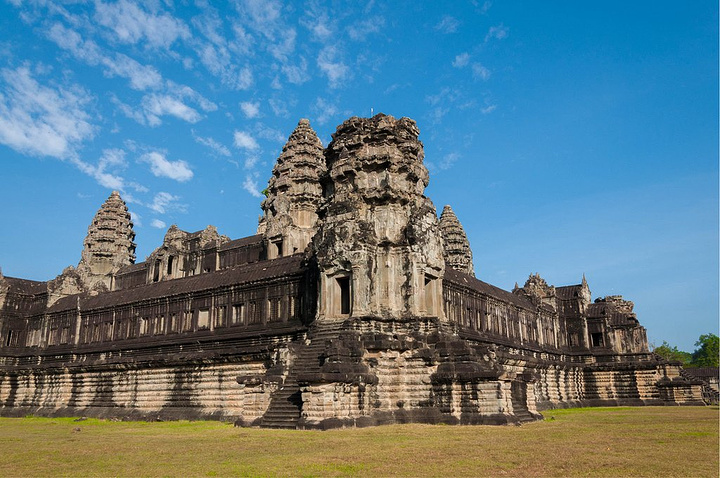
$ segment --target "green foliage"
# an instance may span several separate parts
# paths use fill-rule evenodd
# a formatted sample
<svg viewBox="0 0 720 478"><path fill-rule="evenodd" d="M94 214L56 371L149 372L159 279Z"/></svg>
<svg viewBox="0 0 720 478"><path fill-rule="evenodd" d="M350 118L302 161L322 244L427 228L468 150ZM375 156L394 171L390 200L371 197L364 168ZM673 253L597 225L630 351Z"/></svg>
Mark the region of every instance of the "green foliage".
<svg viewBox="0 0 720 478"><path fill-rule="evenodd" d="M654 348L653 352L659 355L666 360L674 362L681 362L682 365L685 366L689 365L692 359L692 354L684 351L678 350L677 346L671 346L667 341L663 341L662 345Z"/></svg>
<svg viewBox="0 0 720 478"><path fill-rule="evenodd" d="M720 340L718 336L712 333L701 335L695 345L697 348L692 355L692 365L696 367L718 367L720 351Z"/></svg>
<svg viewBox="0 0 720 478"><path fill-rule="evenodd" d="M671 346L667 341L663 341L662 345L654 347L652 351L668 361L679 362L686 367L718 367L719 362L720 350L719 344L720 340L717 335L710 333L701 335L695 345L697 348L692 354L678 349L677 346Z"/></svg>

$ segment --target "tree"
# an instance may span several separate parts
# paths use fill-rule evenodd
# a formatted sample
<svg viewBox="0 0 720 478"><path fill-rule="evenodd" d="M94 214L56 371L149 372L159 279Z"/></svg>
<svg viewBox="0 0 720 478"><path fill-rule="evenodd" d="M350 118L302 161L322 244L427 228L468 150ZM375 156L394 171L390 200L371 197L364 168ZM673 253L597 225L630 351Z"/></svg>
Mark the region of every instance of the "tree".
<svg viewBox="0 0 720 478"><path fill-rule="evenodd" d="M692 366L699 367L718 367L719 363L720 347L720 338L716 335L712 333L701 335L695 345L697 348L692 355Z"/></svg>
<svg viewBox="0 0 720 478"><path fill-rule="evenodd" d="M654 347L653 352L659 355L666 360L674 362L681 362L681 364L685 366L690 364L692 358L692 354L684 351L678 350L677 346L671 346L667 341L663 341L662 346Z"/></svg>

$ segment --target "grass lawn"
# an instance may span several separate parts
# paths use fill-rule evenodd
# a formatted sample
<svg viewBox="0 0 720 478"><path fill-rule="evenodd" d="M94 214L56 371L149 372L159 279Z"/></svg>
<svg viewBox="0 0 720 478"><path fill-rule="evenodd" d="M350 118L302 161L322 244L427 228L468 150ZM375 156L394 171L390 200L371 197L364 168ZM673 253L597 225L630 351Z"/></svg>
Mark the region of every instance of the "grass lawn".
<svg viewBox="0 0 720 478"><path fill-rule="evenodd" d="M272 476L472 476L686 476L709 477L718 476L719 456L719 407L620 407L545 411L545 421L516 426L463 426L401 425L327 431L292 431L236 428L219 422L114 422L90 419L78 422L63 418L0 418L0 476L229 476L233 475Z"/></svg>

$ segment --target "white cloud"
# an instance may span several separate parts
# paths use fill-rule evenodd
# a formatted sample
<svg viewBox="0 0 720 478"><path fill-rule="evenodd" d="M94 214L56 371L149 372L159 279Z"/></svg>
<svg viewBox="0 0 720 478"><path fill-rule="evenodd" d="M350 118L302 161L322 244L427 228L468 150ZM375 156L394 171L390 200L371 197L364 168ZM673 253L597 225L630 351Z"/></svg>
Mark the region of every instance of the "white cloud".
<svg viewBox="0 0 720 478"><path fill-rule="evenodd" d="M285 64L281 68L282 72L286 75L287 81L293 84L299 85L306 82L311 78L307 72L307 63L304 57L300 57L300 63L296 65Z"/></svg>
<svg viewBox="0 0 720 478"><path fill-rule="evenodd" d="M481 64L479 63L474 63L472 66L472 71L474 79L480 79L484 81L488 80L491 74L490 70Z"/></svg>
<svg viewBox="0 0 720 478"><path fill-rule="evenodd" d="M268 46L268 50L274 58L282 62L287 61L288 57L292 54L295 48L295 43L297 34L295 28L288 28L280 31L278 34L281 38Z"/></svg>
<svg viewBox="0 0 720 478"><path fill-rule="evenodd" d="M123 43L134 44L144 40L151 47L168 49L177 39L188 39L191 35L187 26L181 21L168 14L155 14L149 13L139 7L136 3L125 0L121 0L115 3L107 4L97 1L95 19L99 24L108 28L114 33L114 38Z"/></svg>
<svg viewBox="0 0 720 478"><path fill-rule="evenodd" d="M328 78L330 88L337 88L341 82L350 77L350 69L341 60L337 59L338 52L335 46L327 46L320 51L317 60L318 66L321 70Z"/></svg>
<svg viewBox="0 0 720 478"><path fill-rule="evenodd" d="M452 66L458 68L462 68L468 65L470 57L470 55L466 52L465 52L456 56L452 63Z"/></svg>
<svg viewBox="0 0 720 478"><path fill-rule="evenodd" d="M114 75L126 78L130 80L130 86L134 89L139 90L156 89L162 87L162 76L154 67L146 65L142 65L133 59L123 54L116 53L114 60L106 57L102 58L102 64L107 68L106 72L111 75Z"/></svg>
<svg viewBox="0 0 720 478"><path fill-rule="evenodd" d="M49 156L61 159L75 157L78 149L84 141L93 137L96 129L90 122L90 116L84 109L93 99L86 91L77 86L53 88L39 84L33 77L27 65L14 70L8 69L0 70L0 136L0 142L22 153L41 156Z"/></svg>
<svg viewBox="0 0 720 478"><path fill-rule="evenodd" d="M282 7L281 3L276 0L241 0L237 5L241 14L245 14L250 21L252 27L262 33L267 37L272 39L276 28L276 24L279 20Z"/></svg>
<svg viewBox="0 0 720 478"><path fill-rule="evenodd" d="M494 105L489 105L481 109L481 113L484 114L488 114L494 111L497 107L497 106L493 104Z"/></svg>
<svg viewBox="0 0 720 478"><path fill-rule="evenodd" d="M104 55L98 45L91 40L86 41L75 31L67 28L56 22L48 31L47 36L60 47L70 52L77 58L84 61L92 66L103 65L107 76L117 76L129 79L131 87L137 90L156 89L162 86L162 76L153 66L142 65L133 59L123 54L116 53L114 59Z"/></svg>
<svg viewBox="0 0 720 478"><path fill-rule="evenodd" d="M142 216L139 214L133 211L129 211L130 215L131 215L131 219L135 227L141 227L142 225Z"/></svg>
<svg viewBox="0 0 720 478"><path fill-rule="evenodd" d="M250 155L248 156L247 156L244 162L244 168L249 170L253 169L255 165L259 162L260 158L258 156L254 155Z"/></svg>
<svg viewBox="0 0 720 478"><path fill-rule="evenodd" d="M449 15L445 15L438 24L436 24L434 28L442 33L448 34L450 33L454 33L457 29L461 23L457 19Z"/></svg>
<svg viewBox="0 0 720 478"><path fill-rule="evenodd" d="M284 143L287 139L287 138L281 131L268 127L263 126L265 125L260 125L260 127L257 131L258 136L264 139L272 141L280 142Z"/></svg>
<svg viewBox="0 0 720 478"><path fill-rule="evenodd" d="M363 41L371 34L379 32L385 25L385 19L381 16L377 16L360 21L348 27L347 32L351 39L358 41Z"/></svg>
<svg viewBox="0 0 720 478"><path fill-rule="evenodd" d="M446 170L452 167L455 162L459 159L459 154L455 153L451 153L444 155L438 167L442 170Z"/></svg>
<svg viewBox="0 0 720 478"><path fill-rule="evenodd" d="M497 39L505 39L508 35L509 29L502 24L491 27L490 28L485 38L485 43L494 38Z"/></svg>
<svg viewBox="0 0 720 478"><path fill-rule="evenodd" d="M200 114L194 109L188 106L178 99L168 95L157 94L143 96L142 105L149 124L152 126L156 126L162 123L160 117L166 115L174 116L187 122L194 123L198 122L201 118Z"/></svg>
<svg viewBox="0 0 720 478"><path fill-rule="evenodd" d="M255 118L259 116L259 110L260 104L257 102L241 102L240 107L245 117L249 119Z"/></svg>
<svg viewBox="0 0 720 478"><path fill-rule="evenodd" d="M139 159L140 162L144 162L150 164L152 173L157 177L166 177L181 182L185 182L193 178L193 173L187 162L181 160L175 161L169 161L160 152L151 152L142 155Z"/></svg>
<svg viewBox="0 0 720 478"><path fill-rule="evenodd" d="M256 140L249 134L243 131L234 131L234 143L236 147L252 151L258 150L259 146Z"/></svg>
<svg viewBox="0 0 720 478"><path fill-rule="evenodd" d="M177 202L180 198L169 193L165 192L160 192L155 195L152 203L147 206L154 211L160 214L164 214L169 211L176 210L182 212L186 212L186 205L178 204Z"/></svg>
<svg viewBox="0 0 720 478"><path fill-rule="evenodd" d="M164 229L166 227L166 223L158 219L153 219L150 224L151 226L152 227L160 229Z"/></svg>
<svg viewBox="0 0 720 478"><path fill-rule="evenodd" d="M205 137L196 136L193 130L193 135L196 141L197 142L206 146L210 148L218 154L223 156L230 157L231 153L229 149L225 146L210 137L205 138Z"/></svg>
<svg viewBox="0 0 720 478"><path fill-rule="evenodd" d="M243 183L243 189L255 197L261 198L264 195L260 191L258 187L257 182L251 175L247 175Z"/></svg>
<svg viewBox="0 0 720 478"><path fill-rule="evenodd" d="M288 105L286 101L281 99L270 99L268 102L270 105L273 112L276 116L285 117L289 117L289 110Z"/></svg>
<svg viewBox="0 0 720 478"><path fill-rule="evenodd" d="M313 108L316 113L317 122L320 124L324 124L331 118L339 113L338 108L333 104L329 102L324 99L319 97L316 101L314 108Z"/></svg>

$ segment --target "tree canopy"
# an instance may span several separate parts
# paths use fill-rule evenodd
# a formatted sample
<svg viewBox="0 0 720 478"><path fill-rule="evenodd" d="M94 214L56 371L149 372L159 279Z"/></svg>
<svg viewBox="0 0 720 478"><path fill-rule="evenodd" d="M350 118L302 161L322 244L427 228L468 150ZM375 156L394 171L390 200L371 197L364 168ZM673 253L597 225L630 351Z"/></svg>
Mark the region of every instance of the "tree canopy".
<svg viewBox="0 0 720 478"><path fill-rule="evenodd" d="M696 348L692 355L692 365L698 367L718 367L720 351L720 338L716 335L712 333L701 335L695 344Z"/></svg>
<svg viewBox="0 0 720 478"><path fill-rule="evenodd" d="M720 340L718 336L712 333L701 335L695 345L697 347L693 353L686 352L678 349L677 346L671 346L667 341L663 341L662 345L653 348L653 352L670 361L679 362L686 367L718 367L720 357Z"/></svg>

